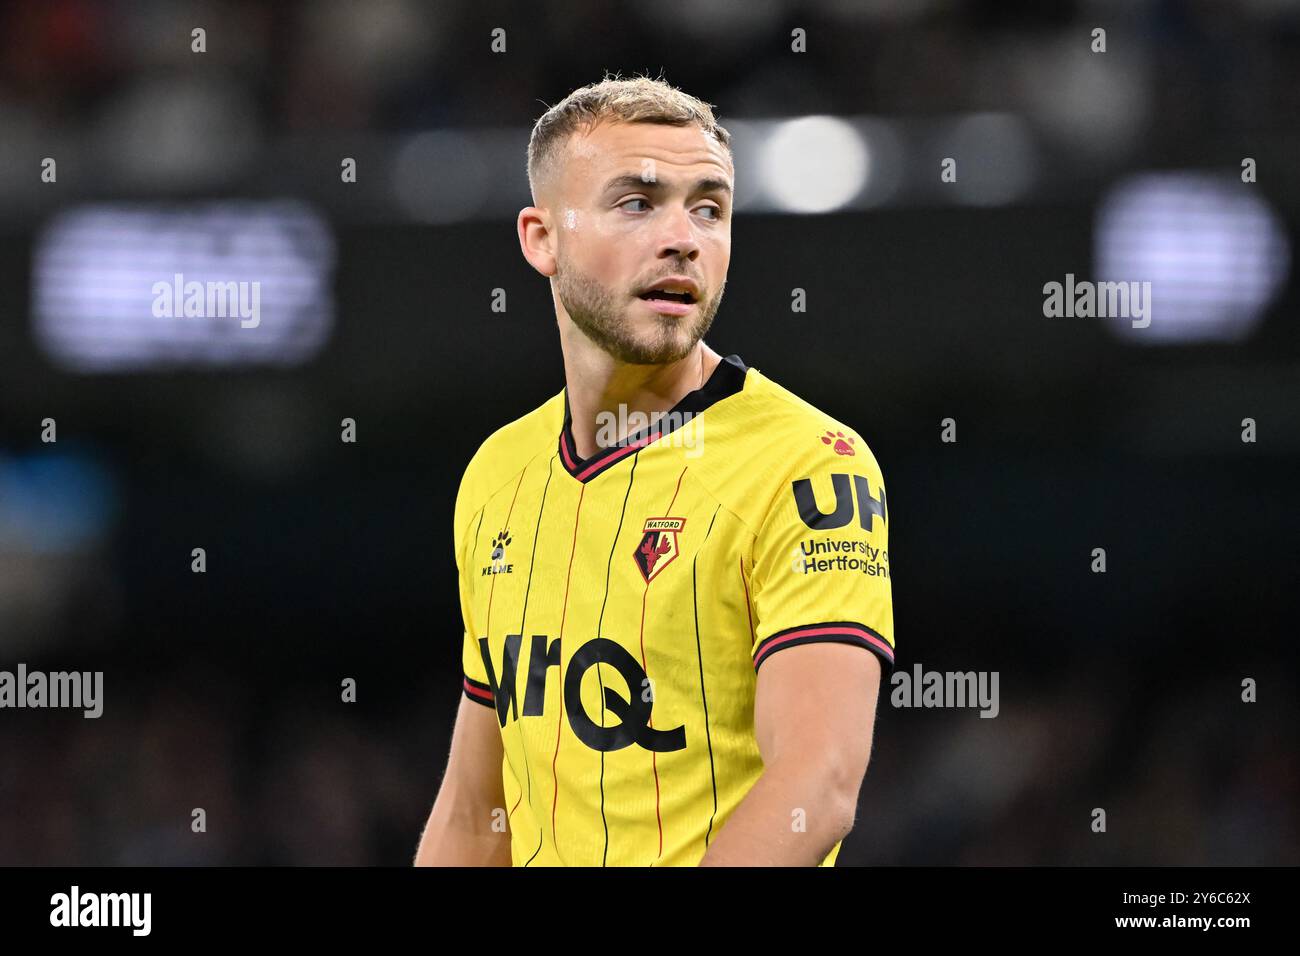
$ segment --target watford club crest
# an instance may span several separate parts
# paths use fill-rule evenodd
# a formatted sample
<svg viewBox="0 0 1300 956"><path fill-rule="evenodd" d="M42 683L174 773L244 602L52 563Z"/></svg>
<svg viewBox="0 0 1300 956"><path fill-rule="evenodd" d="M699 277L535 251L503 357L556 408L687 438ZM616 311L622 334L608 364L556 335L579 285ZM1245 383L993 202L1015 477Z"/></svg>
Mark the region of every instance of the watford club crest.
<svg viewBox="0 0 1300 956"><path fill-rule="evenodd" d="M647 583L654 579L660 572L678 556L679 551L677 534L684 528L685 519L681 518L662 517L647 519L643 531L643 536L633 555L635 561Z"/></svg>

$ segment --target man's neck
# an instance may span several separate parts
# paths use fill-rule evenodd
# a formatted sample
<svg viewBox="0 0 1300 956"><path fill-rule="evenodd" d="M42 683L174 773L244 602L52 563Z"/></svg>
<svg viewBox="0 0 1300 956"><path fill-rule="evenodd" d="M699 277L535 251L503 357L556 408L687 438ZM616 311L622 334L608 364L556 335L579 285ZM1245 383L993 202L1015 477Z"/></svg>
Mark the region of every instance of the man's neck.
<svg viewBox="0 0 1300 956"><path fill-rule="evenodd" d="M617 362L584 338L581 345L562 341L568 399L574 443L580 458L587 459L602 449L598 436L605 446L622 441L631 430L626 423L636 411L642 413L651 421L660 413L669 411L691 392L701 387L721 361L721 356L701 341L682 359L666 365L630 365ZM609 413L613 428L601 428L602 413Z"/></svg>

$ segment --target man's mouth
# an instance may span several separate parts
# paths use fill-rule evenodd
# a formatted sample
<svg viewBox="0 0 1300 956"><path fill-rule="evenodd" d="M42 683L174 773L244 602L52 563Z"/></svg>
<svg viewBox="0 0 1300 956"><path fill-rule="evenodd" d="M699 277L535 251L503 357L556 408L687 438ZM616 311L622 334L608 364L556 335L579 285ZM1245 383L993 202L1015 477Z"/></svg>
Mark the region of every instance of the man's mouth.
<svg viewBox="0 0 1300 956"><path fill-rule="evenodd" d="M691 304L695 302L694 296L689 292L674 292L663 290L652 290L639 296L642 300L651 301L657 300L687 304Z"/></svg>

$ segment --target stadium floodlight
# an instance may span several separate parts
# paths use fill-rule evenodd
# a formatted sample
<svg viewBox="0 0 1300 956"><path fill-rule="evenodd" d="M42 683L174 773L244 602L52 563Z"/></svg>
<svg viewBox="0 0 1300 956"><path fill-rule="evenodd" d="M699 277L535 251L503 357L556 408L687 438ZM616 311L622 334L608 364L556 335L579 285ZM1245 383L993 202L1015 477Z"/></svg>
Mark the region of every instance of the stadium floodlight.
<svg viewBox="0 0 1300 956"><path fill-rule="evenodd" d="M1103 199L1098 209L1094 236L1096 275L1108 282L1150 282L1150 325L1139 329L1123 318L1106 324L1119 336L1145 344L1241 341L1251 333L1287 279L1290 266L1290 245L1278 215L1254 186L1231 177L1201 172L1180 171L1141 174L1121 181Z"/></svg>
<svg viewBox="0 0 1300 956"><path fill-rule="evenodd" d="M219 201L199 204L96 204L73 208L52 220L37 238L33 259L33 323L36 342L55 365L77 372L117 372L193 366L296 365L311 359L327 341L333 322L332 274L336 247L330 228L310 207L294 202Z"/></svg>
<svg viewBox="0 0 1300 956"><path fill-rule="evenodd" d="M866 141L852 124L840 118L828 116L807 116L778 123L760 149L758 177L764 190L777 209L805 213L825 213L847 206L867 185L871 171L871 156Z"/></svg>

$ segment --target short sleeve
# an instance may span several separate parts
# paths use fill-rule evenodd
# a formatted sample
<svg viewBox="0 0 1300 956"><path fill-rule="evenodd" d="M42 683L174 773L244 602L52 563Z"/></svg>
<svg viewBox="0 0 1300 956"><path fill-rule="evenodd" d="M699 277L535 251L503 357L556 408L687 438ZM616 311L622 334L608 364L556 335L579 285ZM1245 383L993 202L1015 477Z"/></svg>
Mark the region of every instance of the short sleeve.
<svg viewBox="0 0 1300 956"><path fill-rule="evenodd" d="M751 581L754 622L753 660L756 670L771 655L789 647L820 641L854 644L879 655L886 676L894 665L893 617L888 546L888 510L882 475L870 451L860 441L854 448L840 442L841 450L810 456L794 470L780 488L755 536Z"/></svg>

